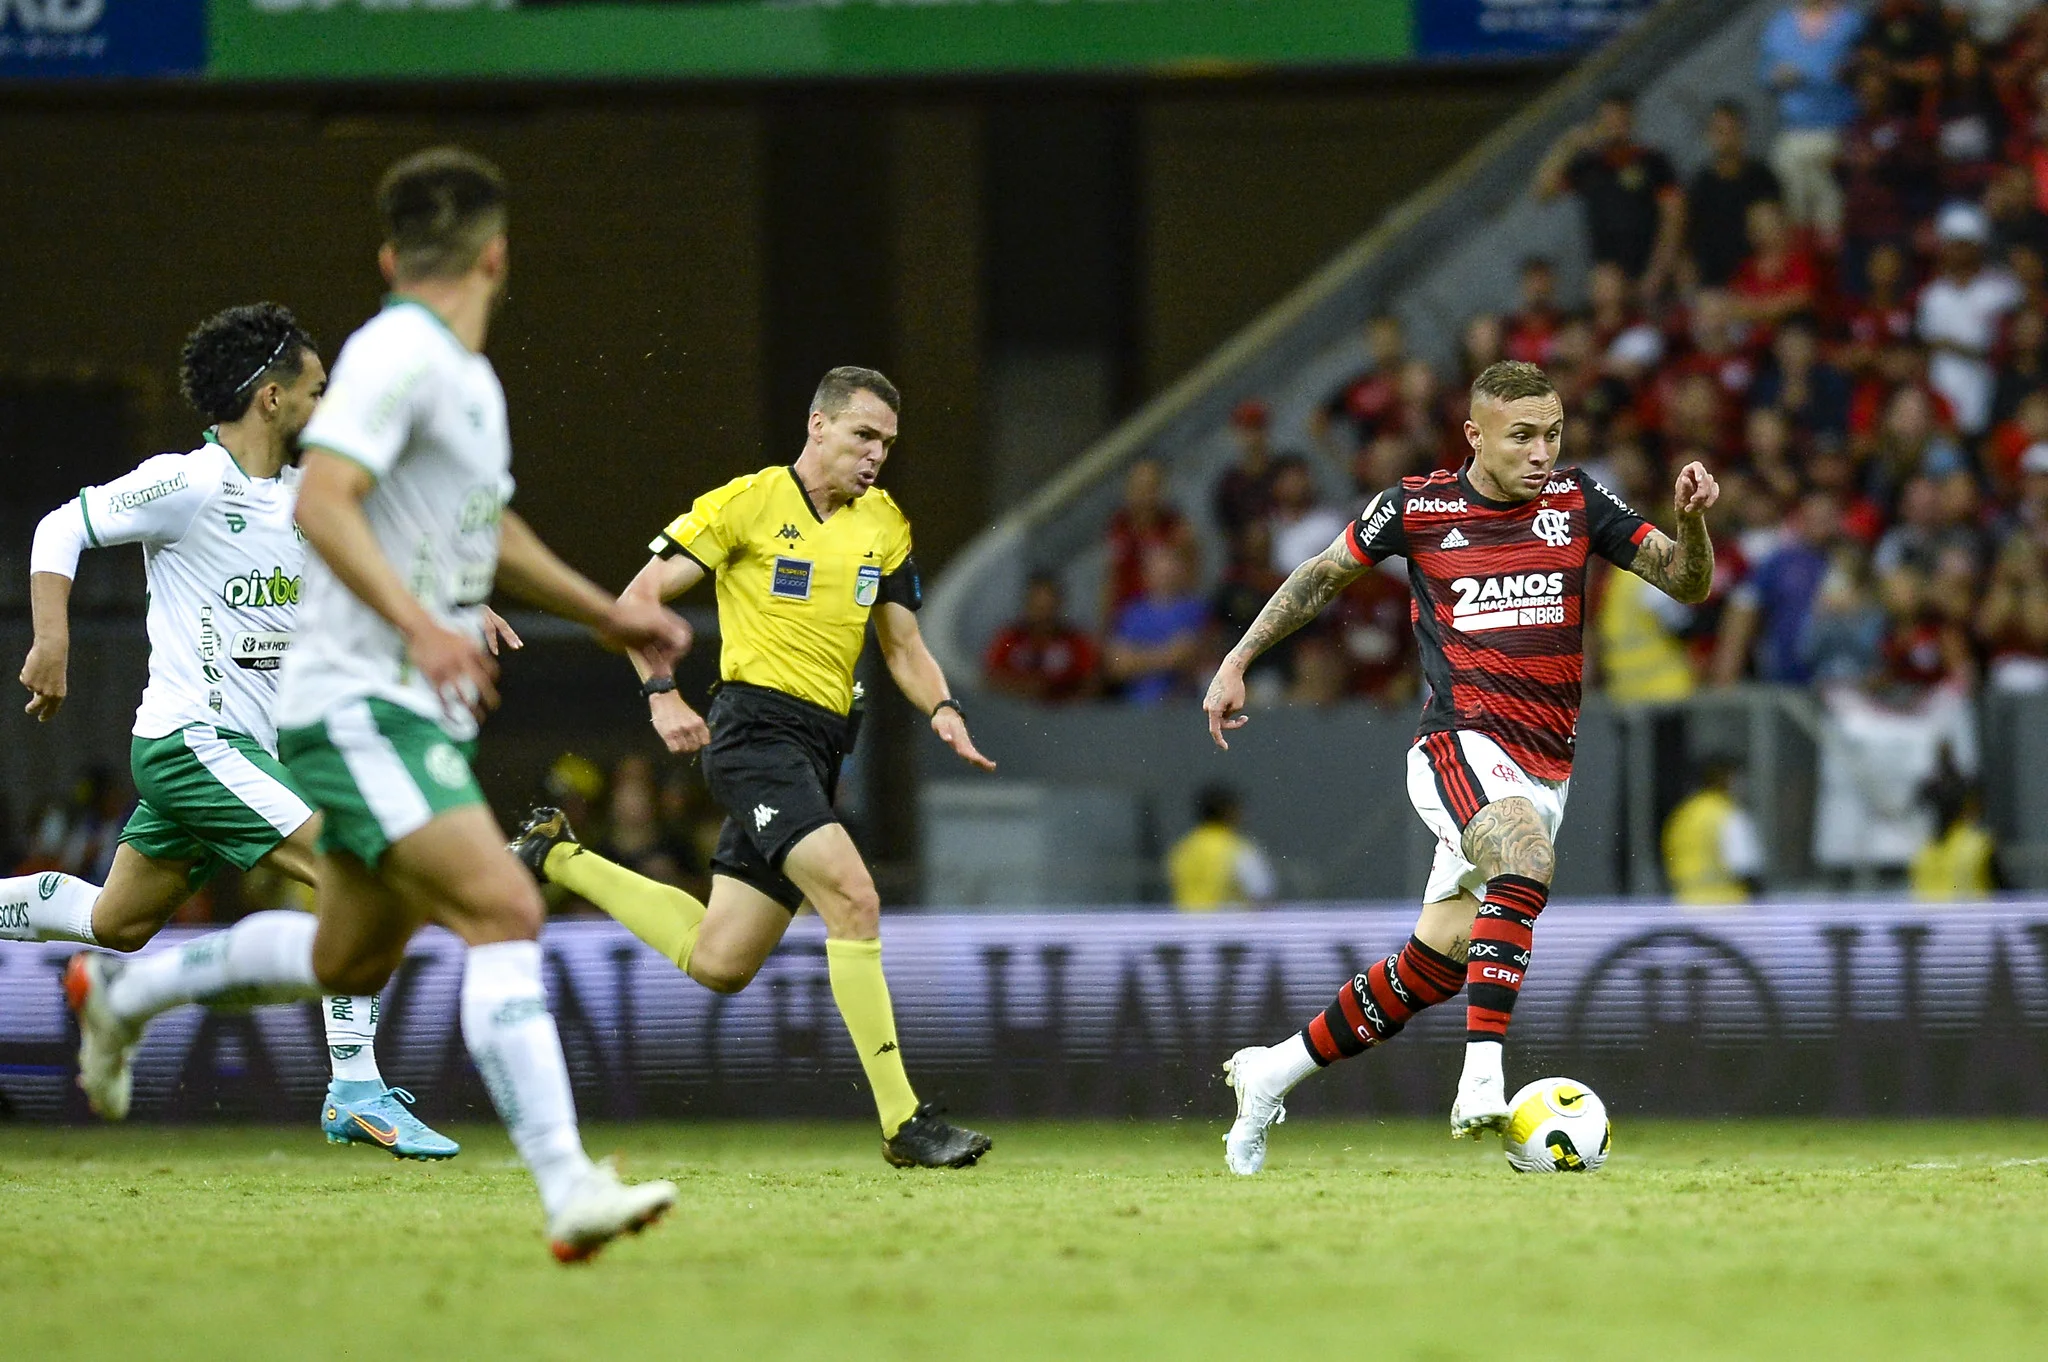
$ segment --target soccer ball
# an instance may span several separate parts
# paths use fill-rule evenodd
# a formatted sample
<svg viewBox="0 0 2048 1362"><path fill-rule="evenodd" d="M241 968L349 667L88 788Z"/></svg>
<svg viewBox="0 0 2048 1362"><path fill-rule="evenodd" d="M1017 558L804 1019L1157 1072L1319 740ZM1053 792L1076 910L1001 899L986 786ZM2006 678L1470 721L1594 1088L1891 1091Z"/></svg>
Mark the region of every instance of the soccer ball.
<svg viewBox="0 0 2048 1362"><path fill-rule="evenodd" d="M1552 1077L1531 1082L1516 1093L1510 1103L1510 1118L1505 1137L1505 1153L1510 1164L1519 1172L1592 1172L1603 1166L1611 1145L1611 1128L1603 1101L1587 1087L1567 1078Z"/></svg>

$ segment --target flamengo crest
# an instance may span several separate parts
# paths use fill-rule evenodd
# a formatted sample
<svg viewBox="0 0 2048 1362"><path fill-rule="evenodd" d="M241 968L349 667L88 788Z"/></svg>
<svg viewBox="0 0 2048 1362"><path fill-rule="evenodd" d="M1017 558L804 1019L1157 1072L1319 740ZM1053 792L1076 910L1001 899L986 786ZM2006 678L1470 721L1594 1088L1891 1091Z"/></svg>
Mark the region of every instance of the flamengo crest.
<svg viewBox="0 0 2048 1362"><path fill-rule="evenodd" d="M1537 536L1552 547L1561 547L1569 544L1572 538L1569 512L1557 509L1546 509L1538 512L1534 520L1533 529Z"/></svg>

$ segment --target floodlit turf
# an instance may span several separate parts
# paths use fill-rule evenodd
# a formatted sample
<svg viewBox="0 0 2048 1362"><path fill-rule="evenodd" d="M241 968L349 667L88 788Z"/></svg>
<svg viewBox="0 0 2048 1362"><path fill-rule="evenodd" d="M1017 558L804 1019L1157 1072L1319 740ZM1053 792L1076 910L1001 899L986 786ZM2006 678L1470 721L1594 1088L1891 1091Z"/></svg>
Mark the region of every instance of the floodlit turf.
<svg viewBox="0 0 2048 1362"><path fill-rule="evenodd" d="M0 1128L0 1358L255 1359L800 1359L1225 1358L1434 1362L1438 1359L1936 1358L2048 1356L2048 1125L1980 1124L1625 1123L1609 1168L1592 1177L1513 1175L1497 1153L1449 1143L1435 1123L1298 1122L1279 1131L1270 1172L1241 1180L1222 1171L1219 1124L994 1124L998 1148L985 1167L964 1173L899 1173L884 1166L867 1127L713 1124L596 1127L590 1146L623 1153L630 1175L676 1177L684 1200L669 1222L575 1270L547 1258L530 1184L495 1130L461 1129L467 1152L451 1165L399 1164L365 1149L330 1149L306 1128Z"/></svg>

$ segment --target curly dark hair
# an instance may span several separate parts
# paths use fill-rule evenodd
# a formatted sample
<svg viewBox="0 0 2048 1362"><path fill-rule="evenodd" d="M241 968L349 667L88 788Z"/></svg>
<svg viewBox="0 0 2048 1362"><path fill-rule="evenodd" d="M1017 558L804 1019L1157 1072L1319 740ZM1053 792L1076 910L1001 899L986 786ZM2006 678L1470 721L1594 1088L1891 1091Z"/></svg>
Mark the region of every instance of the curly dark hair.
<svg viewBox="0 0 2048 1362"><path fill-rule="evenodd" d="M184 397L210 423L236 420L246 412L255 393L266 376L290 383L303 371L306 352L317 352L317 344L289 309L272 302L228 308L203 321L186 339L181 356L180 384Z"/></svg>

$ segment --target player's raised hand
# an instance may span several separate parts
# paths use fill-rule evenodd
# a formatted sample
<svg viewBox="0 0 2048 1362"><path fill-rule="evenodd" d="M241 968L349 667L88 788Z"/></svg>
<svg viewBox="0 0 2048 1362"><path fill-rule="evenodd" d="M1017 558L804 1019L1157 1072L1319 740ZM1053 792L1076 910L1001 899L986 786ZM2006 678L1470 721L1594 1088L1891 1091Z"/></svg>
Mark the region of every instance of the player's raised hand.
<svg viewBox="0 0 2048 1362"><path fill-rule="evenodd" d="M498 667L479 642L468 635L431 622L408 638L407 657L449 709L466 709L480 720L500 703L495 684Z"/></svg>
<svg viewBox="0 0 2048 1362"><path fill-rule="evenodd" d="M708 744L710 736L707 722L676 693L670 691L655 694L649 698L651 722L667 749L671 754L684 755L698 751Z"/></svg>
<svg viewBox="0 0 2048 1362"><path fill-rule="evenodd" d="M1682 515L1700 514L1715 504L1719 493L1718 482L1700 461L1692 461L1678 473L1674 497L1675 509Z"/></svg>
<svg viewBox="0 0 2048 1362"><path fill-rule="evenodd" d="M502 647L517 650L523 648L523 641L506 620L487 607L483 611L483 631L486 645L493 657L500 655Z"/></svg>
<svg viewBox="0 0 2048 1362"><path fill-rule="evenodd" d="M1246 699L1244 677L1228 663L1219 669L1208 690L1203 705L1211 737L1222 750L1229 750L1223 732L1241 727L1248 722L1248 716L1242 712Z"/></svg>
<svg viewBox="0 0 2048 1362"><path fill-rule="evenodd" d="M655 674L666 674L676 661L689 652L693 639L691 627L680 616L656 603L635 596L629 592L612 603L606 619L597 629L599 638L612 647L634 650Z"/></svg>
<svg viewBox="0 0 2048 1362"><path fill-rule="evenodd" d="M38 639L32 646L20 674L20 682L32 693L24 711L42 723L54 717L63 704L67 693L68 647Z"/></svg>
<svg viewBox="0 0 2048 1362"><path fill-rule="evenodd" d="M956 755L973 765L990 772L996 771L996 763L979 752L970 736L964 719L956 709L949 706L935 710L930 721L932 730Z"/></svg>

